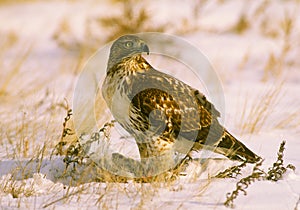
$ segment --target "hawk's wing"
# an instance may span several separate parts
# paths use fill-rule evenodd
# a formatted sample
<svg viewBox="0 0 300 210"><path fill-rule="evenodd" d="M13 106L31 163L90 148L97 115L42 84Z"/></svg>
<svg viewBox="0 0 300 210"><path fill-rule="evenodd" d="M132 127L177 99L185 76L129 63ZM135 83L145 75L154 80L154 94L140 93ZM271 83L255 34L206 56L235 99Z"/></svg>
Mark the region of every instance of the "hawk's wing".
<svg viewBox="0 0 300 210"><path fill-rule="evenodd" d="M221 136L223 132L223 128L219 124L217 120L220 114L210 102L197 90L169 75L159 72L154 69L151 69L143 73L137 73L132 79L132 84L129 96L131 101L132 111L130 114L130 120L136 130L145 131L149 129L154 130L157 134L170 135L175 139L179 135L188 140L204 143L209 132L213 135L213 139L218 140ZM212 128L211 125L217 125Z"/></svg>

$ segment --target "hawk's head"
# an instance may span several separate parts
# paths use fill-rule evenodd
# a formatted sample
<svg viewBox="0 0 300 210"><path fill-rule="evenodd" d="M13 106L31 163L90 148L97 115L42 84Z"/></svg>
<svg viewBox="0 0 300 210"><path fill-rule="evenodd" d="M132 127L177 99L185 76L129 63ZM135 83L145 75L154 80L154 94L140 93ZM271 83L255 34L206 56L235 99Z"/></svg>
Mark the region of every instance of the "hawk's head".
<svg viewBox="0 0 300 210"><path fill-rule="evenodd" d="M117 39L112 45L110 50L109 61L109 66L111 67L118 63L124 58L131 57L131 56L145 52L149 55L149 48L145 42L140 38L138 36L130 35L124 35Z"/></svg>

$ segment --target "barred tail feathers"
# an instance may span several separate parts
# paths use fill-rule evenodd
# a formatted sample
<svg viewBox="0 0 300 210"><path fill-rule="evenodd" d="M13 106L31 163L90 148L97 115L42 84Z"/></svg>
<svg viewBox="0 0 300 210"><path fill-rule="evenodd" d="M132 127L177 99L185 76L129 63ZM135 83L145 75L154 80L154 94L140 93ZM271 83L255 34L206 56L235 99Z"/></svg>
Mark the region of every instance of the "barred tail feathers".
<svg viewBox="0 0 300 210"><path fill-rule="evenodd" d="M250 163L254 163L260 160L261 158L254 153L249 149L242 143L233 136L225 129L223 134L219 141L216 143L215 152L225 155L227 157L232 160L245 161Z"/></svg>

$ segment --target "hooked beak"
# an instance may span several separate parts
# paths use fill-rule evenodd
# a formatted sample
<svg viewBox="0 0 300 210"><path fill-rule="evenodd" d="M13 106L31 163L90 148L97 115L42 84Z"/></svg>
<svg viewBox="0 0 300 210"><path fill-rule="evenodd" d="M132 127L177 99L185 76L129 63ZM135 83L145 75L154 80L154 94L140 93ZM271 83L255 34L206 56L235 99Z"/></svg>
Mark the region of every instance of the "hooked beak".
<svg viewBox="0 0 300 210"><path fill-rule="evenodd" d="M150 51L148 46L146 45L148 44L143 43L142 46L141 50L142 48L142 52L146 52L148 56Z"/></svg>

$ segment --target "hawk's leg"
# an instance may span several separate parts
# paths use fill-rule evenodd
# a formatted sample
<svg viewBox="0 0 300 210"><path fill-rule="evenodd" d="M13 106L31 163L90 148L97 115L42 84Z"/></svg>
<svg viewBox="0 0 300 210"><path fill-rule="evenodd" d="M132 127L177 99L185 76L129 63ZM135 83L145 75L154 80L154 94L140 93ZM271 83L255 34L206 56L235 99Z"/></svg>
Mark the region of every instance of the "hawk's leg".
<svg viewBox="0 0 300 210"><path fill-rule="evenodd" d="M131 158L126 157L123 155L119 153L113 153L112 155L112 159L114 163L119 169L132 174L135 176L139 176L144 173L144 169L140 161L135 160Z"/></svg>
<svg viewBox="0 0 300 210"><path fill-rule="evenodd" d="M129 158L119 153L113 153L112 155L112 159L115 165L121 170L131 174L135 176L136 177L152 177L160 174L167 171L172 170L177 168L177 167L174 163L174 159L170 160L170 157L165 155L164 156L154 157L144 158L140 161Z"/></svg>

